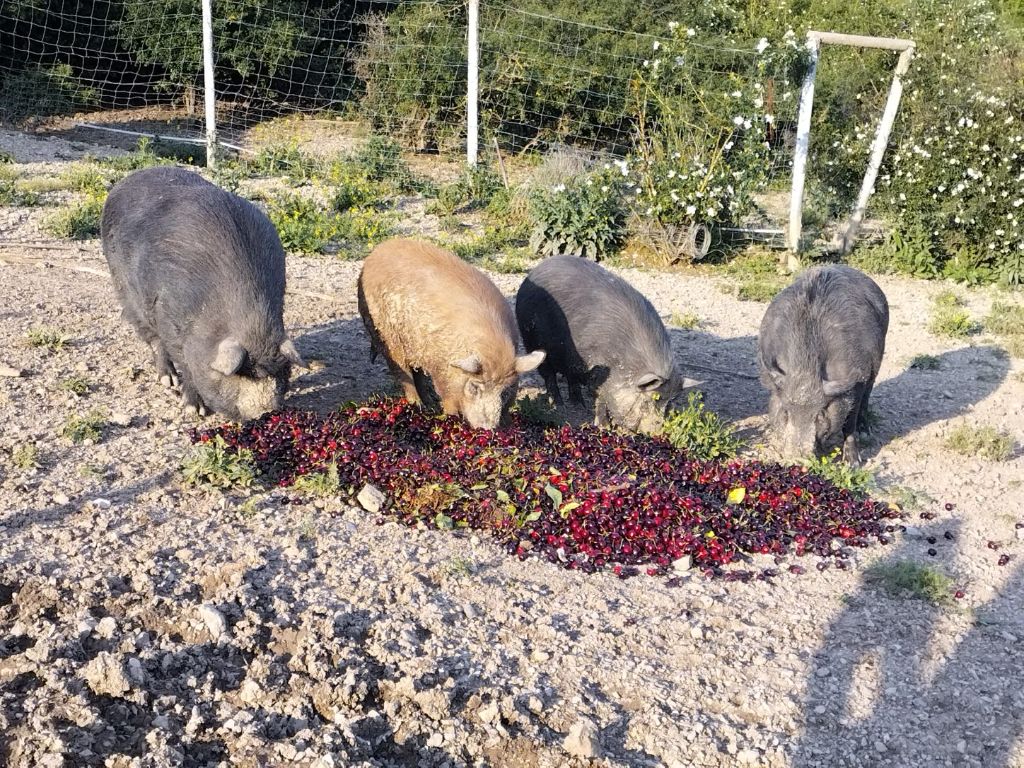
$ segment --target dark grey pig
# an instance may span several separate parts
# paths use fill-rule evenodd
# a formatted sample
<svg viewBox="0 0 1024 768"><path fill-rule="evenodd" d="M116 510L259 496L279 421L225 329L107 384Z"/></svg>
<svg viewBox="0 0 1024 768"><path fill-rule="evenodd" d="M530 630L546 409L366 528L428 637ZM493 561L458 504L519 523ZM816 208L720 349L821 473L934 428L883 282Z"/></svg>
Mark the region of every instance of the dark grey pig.
<svg viewBox="0 0 1024 768"><path fill-rule="evenodd" d="M251 419L280 406L293 365L303 365L293 342L286 337L282 319L285 284L285 255L275 227L255 206L186 170L167 166L136 171L114 186L105 203L101 221L102 245L126 319L153 349L158 379L166 386L180 386L185 407L201 415L215 411L237 420Z"/></svg>
<svg viewBox="0 0 1024 768"><path fill-rule="evenodd" d="M561 401L557 375L561 374L567 382L570 399L580 401L584 384L595 393L595 424L606 427L610 422L633 431L656 432L661 429L668 408L677 405L684 391L701 383L683 377L676 368L668 334L652 304L626 281L593 262L574 256L555 256L544 261L531 271L517 292L516 317L527 350L544 349L548 354L539 369L548 391L556 403Z"/></svg>
<svg viewBox="0 0 1024 768"><path fill-rule="evenodd" d="M770 393L769 415L786 457L809 456L842 446L844 459L854 464L860 461L856 432L865 429L869 398L883 357L889 317L887 299L875 282L852 267L830 265L807 270L773 300L762 319L759 341L759 360L762 379Z"/></svg>

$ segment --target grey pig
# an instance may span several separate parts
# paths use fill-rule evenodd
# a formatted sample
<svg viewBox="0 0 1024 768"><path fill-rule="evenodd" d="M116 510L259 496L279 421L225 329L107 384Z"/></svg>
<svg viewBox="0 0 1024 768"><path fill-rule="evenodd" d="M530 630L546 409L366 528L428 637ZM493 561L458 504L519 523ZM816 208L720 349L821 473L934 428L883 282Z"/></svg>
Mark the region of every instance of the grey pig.
<svg viewBox="0 0 1024 768"><path fill-rule="evenodd" d="M200 416L215 411L237 420L252 419L280 407L293 365L304 365L292 341L286 336L282 319L285 284L285 255L274 225L254 205L210 183L191 171L172 167L157 167L135 171L113 187L104 205L101 222L102 245L125 318L153 349L157 378L166 386L181 386L183 406Z"/></svg>
<svg viewBox="0 0 1024 768"><path fill-rule="evenodd" d="M632 431L657 432L662 428L667 410L677 404L683 392L702 383L681 376L675 363L667 330L650 302L623 279L595 263L576 256L556 256L543 261L530 272L517 293L516 316L526 349L544 348L548 355L539 368L549 394L557 404L561 401L557 375L566 378L570 400L581 402L583 384L595 392L595 423L601 427L613 423Z"/></svg>
<svg viewBox="0 0 1024 768"><path fill-rule="evenodd" d="M831 265L808 269L770 303L762 321L759 338L759 361L762 380L770 392L769 418L781 441L781 448L786 458L827 452L841 445L844 459L853 464L861 462L856 432L866 429L869 398L883 358L889 315L886 297L876 283L861 272L847 266Z"/></svg>

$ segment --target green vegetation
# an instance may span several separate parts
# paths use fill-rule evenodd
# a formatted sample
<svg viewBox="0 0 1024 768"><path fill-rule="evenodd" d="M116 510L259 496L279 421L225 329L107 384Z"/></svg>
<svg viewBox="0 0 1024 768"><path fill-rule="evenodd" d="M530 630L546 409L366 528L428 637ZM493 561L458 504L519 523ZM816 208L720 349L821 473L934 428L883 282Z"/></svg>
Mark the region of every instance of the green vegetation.
<svg viewBox="0 0 1024 768"><path fill-rule="evenodd" d="M107 192L88 192L83 200L73 204L50 216L44 223L44 229L52 235L59 238L79 240L97 238L100 234L100 222Z"/></svg>
<svg viewBox="0 0 1024 768"><path fill-rule="evenodd" d="M867 580L877 584L890 594L897 597L908 597L930 603L937 606L950 606L953 600L954 584L950 578L936 569L909 560L901 560L893 562L874 564L866 573Z"/></svg>
<svg viewBox="0 0 1024 768"><path fill-rule="evenodd" d="M293 486L297 493L318 498L325 498L339 495L341 489L337 466L338 465L331 463L324 472L306 474L297 478Z"/></svg>
<svg viewBox="0 0 1024 768"><path fill-rule="evenodd" d="M672 327L691 330L700 327L701 323L701 319L696 313L690 312L674 312L670 318L668 324Z"/></svg>
<svg viewBox="0 0 1024 768"><path fill-rule="evenodd" d="M28 345L34 348L43 348L53 352L58 352L63 350L72 338L60 330L50 327L42 326L29 329L26 335Z"/></svg>
<svg viewBox="0 0 1024 768"><path fill-rule="evenodd" d="M11 450L11 461L14 466L22 470L30 470L38 467L40 463L40 453L38 447L33 443L22 443Z"/></svg>
<svg viewBox="0 0 1024 768"><path fill-rule="evenodd" d="M944 336L956 339L963 339L980 332L981 328L980 324L973 320L967 310L963 308L963 301L951 291L944 291L936 296L933 300L932 316L929 325L929 331L935 335Z"/></svg>
<svg viewBox="0 0 1024 768"><path fill-rule="evenodd" d="M538 424L554 424L558 423L557 413L549 396L545 394L539 394L534 396L525 395L517 399L510 410L514 413L518 413L527 422Z"/></svg>
<svg viewBox="0 0 1024 768"><path fill-rule="evenodd" d="M965 424L954 429L946 439L945 444L947 448L959 454L971 457L979 457L992 461L1005 461L1012 457L1014 446L1014 440L1010 434L989 426L973 426Z"/></svg>
<svg viewBox="0 0 1024 768"><path fill-rule="evenodd" d="M911 359L908 367L911 369L929 371L939 370L941 363L940 358L929 354L920 354L915 356Z"/></svg>
<svg viewBox="0 0 1024 768"><path fill-rule="evenodd" d="M698 392L691 392L688 397L687 408L670 412L665 421L663 435L673 446L686 452L695 459L702 460L733 458L745 444L735 433L735 427L713 412L705 409L702 395Z"/></svg>
<svg viewBox="0 0 1024 768"><path fill-rule="evenodd" d="M984 321L984 325L987 330L1002 337L1000 341L1011 356L1019 358L1024 357L1024 306L1017 304L1010 304L998 301L993 304L990 314Z"/></svg>
<svg viewBox="0 0 1024 768"><path fill-rule="evenodd" d="M256 473L252 452L246 449L241 450L229 449L223 438L218 435L207 441L196 444L183 461L182 466L183 479L186 484L194 486L207 485L215 488L248 487L255 481Z"/></svg>
<svg viewBox="0 0 1024 768"><path fill-rule="evenodd" d="M58 388L62 391L70 393L77 396L82 396L88 393L91 389L91 385L89 381L83 377L78 375L73 375L58 381Z"/></svg>
<svg viewBox="0 0 1024 768"><path fill-rule="evenodd" d="M865 495L874 489L875 481L873 473L864 467L855 467L842 460L838 448L829 455L807 460L803 462L808 471L827 480L837 487L844 488L858 495Z"/></svg>
<svg viewBox="0 0 1024 768"><path fill-rule="evenodd" d="M107 423L107 413L101 409L94 409L83 415L73 415L69 417L60 434L75 444L79 444L88 441L96 444L101 438L103 429Z"/></svg>

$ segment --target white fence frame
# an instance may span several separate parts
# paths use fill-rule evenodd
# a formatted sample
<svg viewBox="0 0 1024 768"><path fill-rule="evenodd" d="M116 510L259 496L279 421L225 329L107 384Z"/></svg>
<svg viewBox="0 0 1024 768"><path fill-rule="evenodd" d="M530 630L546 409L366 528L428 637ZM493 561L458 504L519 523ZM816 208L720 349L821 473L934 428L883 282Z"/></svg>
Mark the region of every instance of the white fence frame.
<svg viewBox="0 0 1024 768"><path fill-rule="evenodd" d="M843 255L852 248L874 186L897 113L903 90L902 78L908 70L916 46L913 40L874 37L827 32L808 31L807 46L810 56L810 65L802 87L799 109L791 194L788 238L789 255L788 264L790 269L799 268L799 254L802 226L802 210L817 65L821 43L889 50L900 53L895 69L886 104L873 141L869 161L857 200L845 231L835 244Z"/></svg>

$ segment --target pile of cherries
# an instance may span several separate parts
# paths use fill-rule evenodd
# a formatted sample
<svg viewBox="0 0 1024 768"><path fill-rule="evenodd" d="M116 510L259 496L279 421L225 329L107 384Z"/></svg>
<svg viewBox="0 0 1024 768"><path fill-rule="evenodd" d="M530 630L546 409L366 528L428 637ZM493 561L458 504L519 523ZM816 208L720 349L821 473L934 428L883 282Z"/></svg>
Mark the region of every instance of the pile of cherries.
<svg viewBox="0 0 1024 768"><path fill-rule="evenodd" d="M514 416L510 425L494 431L472 429L460 419L434 416L403 400L377 399L327 415L293 411L274 413L248 423L192 432L193 441L204 442L219 434L232 448L250 450L263 479L285 488L304 474L323 472L335 464L342 487L356 492L371 483L387 495L383 512L409 525L486 530L518 557L540 556L568 568L590 572L607 568L624 578L638 573L671 574L688 562L708 575L744 580L776 576L774 567L751 571L740 564L754 554L772 555L779 566L787 555L815 554L825 558L818 567L844 567L854 548L891 541L901 511L886 503L860 498L799 467L759 462L696 461L662 439L583 427L534 425ZM802 574L803 567L793 564L788 570Z"/></svg>

